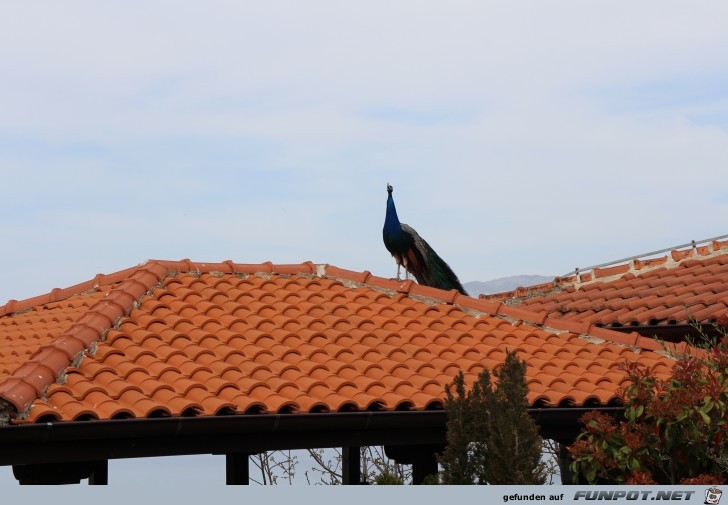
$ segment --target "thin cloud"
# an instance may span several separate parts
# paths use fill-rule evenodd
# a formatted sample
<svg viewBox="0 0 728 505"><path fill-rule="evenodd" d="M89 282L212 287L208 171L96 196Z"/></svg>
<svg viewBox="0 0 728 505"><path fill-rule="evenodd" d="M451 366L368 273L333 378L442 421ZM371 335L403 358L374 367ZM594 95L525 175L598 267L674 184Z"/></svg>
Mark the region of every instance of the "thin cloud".
<svg viewBox="0 0 728 505"><path fill-rule="evenodd" d="M381 244L386 181L395 185L397 205L403 217L435 246L464 280L481 280L519 273L550 273L723 232L728 184L722 176L728 155L723 78L728 72L723 54L728 40L723 24L728 7L719 1L695 5L657 2L594 5L575 2L505 4L461 1L446 5L432 2L372 3L356 6L325 2L260 5L220 2L203 7L191 2L146 4L143 11L91 3L9 6L7 28L0 36L2 113L0 117L0 208L8 218L6 229L17 241L0 258L22 274L0 279L0 299L16 297L25 272L36 271L46 255L78 266L77 275L99 254L114 260L97 262L101 269L121 268L155 255L246 261L319 261L391 276L393 263ZM53 247L57 240L86 245L90 229L99 242L123 238L123 247ZM22 288L42 292L50 286L41 282Z"/></svg>

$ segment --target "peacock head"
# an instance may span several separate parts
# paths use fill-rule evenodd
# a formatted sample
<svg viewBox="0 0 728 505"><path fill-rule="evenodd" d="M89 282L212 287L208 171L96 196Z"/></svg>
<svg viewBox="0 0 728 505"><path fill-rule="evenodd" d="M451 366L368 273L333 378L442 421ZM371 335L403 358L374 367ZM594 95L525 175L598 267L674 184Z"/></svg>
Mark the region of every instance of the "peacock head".
<svg viewBox="0 0 728 505"><path fill-rule="evenodd" d="M390 194L393 192L393 188L388 182L387 185L387 190L388 194L392 195Z"/></svg>

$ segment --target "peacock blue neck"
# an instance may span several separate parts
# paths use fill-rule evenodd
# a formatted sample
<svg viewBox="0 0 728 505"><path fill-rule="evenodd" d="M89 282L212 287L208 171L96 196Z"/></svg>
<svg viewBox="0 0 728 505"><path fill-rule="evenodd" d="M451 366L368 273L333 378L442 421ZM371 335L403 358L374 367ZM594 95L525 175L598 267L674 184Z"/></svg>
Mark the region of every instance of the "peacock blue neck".
<svg viewBox="0 0 728 505"><path fill-rule="evenodd" d="M388 196L387 203L386 214L384 226L384 232L391 236L395 236L401 234L401 227L400 223L392 196L391 192Z"/></svg>

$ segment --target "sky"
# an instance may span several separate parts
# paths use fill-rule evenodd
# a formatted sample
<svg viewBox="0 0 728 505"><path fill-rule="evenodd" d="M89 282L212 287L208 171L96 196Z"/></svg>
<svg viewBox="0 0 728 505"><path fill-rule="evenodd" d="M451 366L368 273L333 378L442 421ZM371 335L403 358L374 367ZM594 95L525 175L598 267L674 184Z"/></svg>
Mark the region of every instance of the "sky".
<svg viewBox="0 0 728 505"><path fill-rule="evenodd" d="M574 269L728 233L728 29L728 3L721 1L466 1L209 1L91 2L6 2L0 9L0 214L3 218L0 257L0 304L42 294L152 259L292 263L311 261L392 278L397 267L381 241L387 183L392 183L399 217L418 231L466 282L522 274L561 275Z"/></svg>

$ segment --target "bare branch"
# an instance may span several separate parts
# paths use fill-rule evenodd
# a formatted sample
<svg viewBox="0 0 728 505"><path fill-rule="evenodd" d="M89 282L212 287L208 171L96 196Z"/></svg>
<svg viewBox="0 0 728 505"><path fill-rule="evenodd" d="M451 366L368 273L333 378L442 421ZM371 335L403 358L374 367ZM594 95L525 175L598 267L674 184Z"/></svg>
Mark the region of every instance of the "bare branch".
<svg viewBox="0 0 728 505"><path fill-rule="evenodd" d="M342 480L341 471L341 452L338 450L334 450L334 458L328 458L325 449L306 449L316 465L312 468L312 472L318 474L319 478L318 484L334 485L341 484Z"/></svg>
<svg viewBox="0 0 728 505"><path fill-rule="evenodd" d="M252 477L249 479L257 484L263 485L274 484L278 484L278 478L281 477L287 480L292 485L295 474L295 468L298 463L297 456L293 455L291 450L286 451L274 451L257 454L251 456L251 460L261 473L260 481Z"/></svg>

